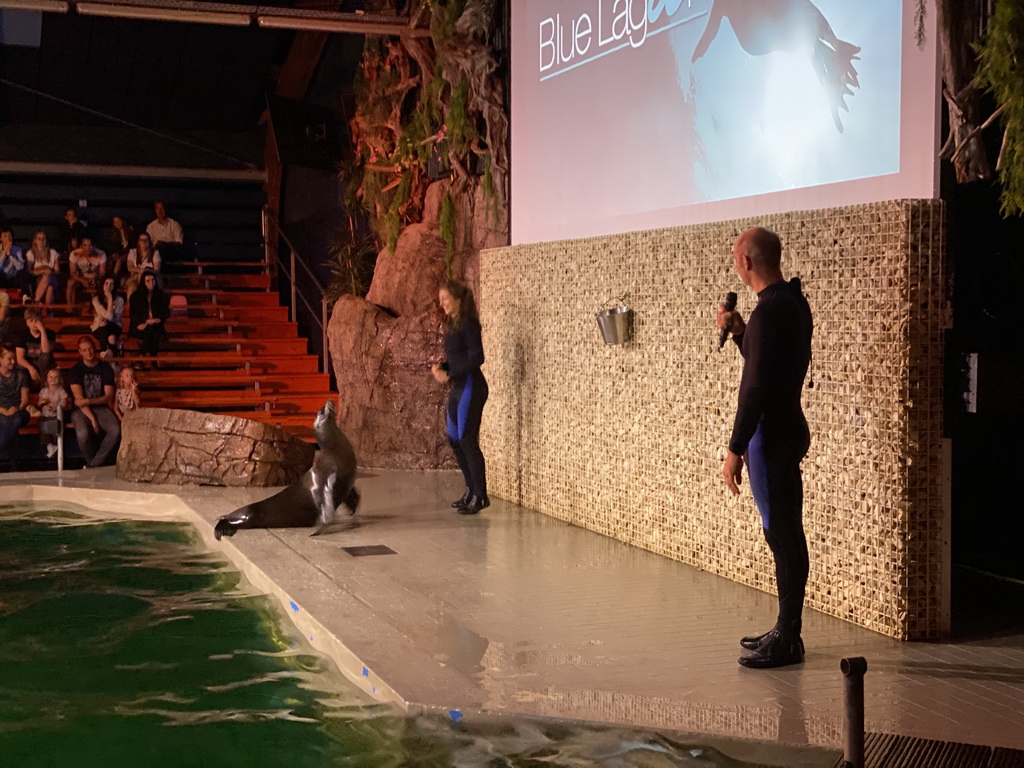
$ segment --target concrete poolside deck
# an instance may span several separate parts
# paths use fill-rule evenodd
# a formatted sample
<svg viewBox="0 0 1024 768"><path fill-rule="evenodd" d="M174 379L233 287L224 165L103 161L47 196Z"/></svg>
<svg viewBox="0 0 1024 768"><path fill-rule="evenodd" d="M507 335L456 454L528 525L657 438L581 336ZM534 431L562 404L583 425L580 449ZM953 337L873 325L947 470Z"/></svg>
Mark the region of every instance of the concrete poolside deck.
<svg viewBox="0 0 1024 768"><path fill-rule="evenodd" d="M369 693L405 706L531 715L655 727L797 745L842 746L842 682L838 661L848 655L868 658L866 725L869 731L1024 750L1024 632L958 644L904 644L813 611L805 615L806 662L800 666L767 672L738 667L739 636L764 629L774 622L774 597L496 499L479 517L459 516L449 505L463 490L456 474L365 471L358 482L364 501L360 512L327 535L310 538L308 529L252 530L214 544L211 525L221 515L273 491L125 484L108 469L2 476L0 504L25 500L68 502L134 516L189 518L188 507L204 539L225 551L257 587L277 595L315 647L330 654ZM396 554L353 556L342 547L384 545Z"/></svg>

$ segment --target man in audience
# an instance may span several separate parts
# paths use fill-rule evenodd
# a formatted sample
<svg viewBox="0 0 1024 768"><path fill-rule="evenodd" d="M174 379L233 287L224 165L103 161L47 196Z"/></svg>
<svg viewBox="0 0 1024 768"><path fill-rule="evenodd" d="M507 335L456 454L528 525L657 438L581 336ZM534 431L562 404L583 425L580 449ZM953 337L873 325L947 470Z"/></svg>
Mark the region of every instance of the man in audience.
<svg viewBox="0 0 1024 768"><path fill-rule="evenodd" d="M69 260L69 266L70 272L67 287L67 304L75 304L77 297L77 290L79 286L83 287L91 294L95 294L101 285L107 271L107 255L94 247L91 237L87 235L82 238L80 247L71 253Z"/></svg>
<svg viewBox="0 0 1024 768"><path fill-rule="evenodd" d="M64 219L59 226L60 233L59 238L59 250L66 255L79 246L81 240L85 233L85 224L79 219L75 208L70 207L65 210Z"/></svg>
<svg viewBox="0 0 1024 768"><path fill-rule="evenodd" d="M13 288L25 293L29 292L31 286L29 276L25 269L25 258L23 249L13 243L13 231L7 227L3 227L0 231L0 288Z"/></svg>
<svg viewBox="0 0 1024 768"><path fill-rule="evenodd" d="M16 439L19 431L28 421L29 386L27 373L15 363L15 351L7 345L0 349L0 455L11 459L13 465L15 457L10 450Z"/></svg>
<svg viewBox="0 0 1024 768"><path fill-rule="evenodd" d="M95 339L89 335L82 335L78 341L78 351L83 359L71 368L69 378L75 409L72 414L77 440L88 467L99 467L116 457L115 453L120 437L120 422L111 407L115 393L115 375L111 366L99 358ZM102 434L102 439L98 448L94 448L94 442Z"/></svg>
<svg viewBox="0 0 1024 768"><path fill-rule="evenodd" d="M149 235L154 248L163 252L165 259L169 253L176 253L181 250L183 243L183 231L180 223L168 216L165 204L161 201L155 201L154 208L156 218L148 224L146 231Z"/></svg>
<svg viewBox="0 0 1024 768"><path fill-rule="evenodd" d="M55 365L54 354L56 335L54 331L46 329L38 311L33 306L25 309L24 317L26 327L17 342L16 351L16 357L18 365L25 369L32 381L37 383L44 382L46 374Z"/></svg>

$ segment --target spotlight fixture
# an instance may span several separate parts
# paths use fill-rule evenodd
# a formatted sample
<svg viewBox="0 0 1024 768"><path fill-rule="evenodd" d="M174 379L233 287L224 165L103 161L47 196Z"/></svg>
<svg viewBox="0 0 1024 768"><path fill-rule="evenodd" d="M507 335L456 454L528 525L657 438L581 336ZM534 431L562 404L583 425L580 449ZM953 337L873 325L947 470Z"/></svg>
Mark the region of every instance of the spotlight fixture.
<svg viewBox="0 0 1024 768"><path fill-rule="evenodd" d="M79 14L90 16L98 16L118 18L130 18L161 21L200 23L216 25L248 26L252 19L248 13L211 10L205 9L217 6L213 3L196 3L186 8L184 3L177 6L139 5L132 3L112 3L78 2L75 7ZM204 9L194 7L202 5Z"/></svg>
<svg viewBox="0 0 1024 768"><path fill-rule="evenodd" d="M64 13L67 13L69 9L69 3L62 0L0 0L0 9Z"/></svg>

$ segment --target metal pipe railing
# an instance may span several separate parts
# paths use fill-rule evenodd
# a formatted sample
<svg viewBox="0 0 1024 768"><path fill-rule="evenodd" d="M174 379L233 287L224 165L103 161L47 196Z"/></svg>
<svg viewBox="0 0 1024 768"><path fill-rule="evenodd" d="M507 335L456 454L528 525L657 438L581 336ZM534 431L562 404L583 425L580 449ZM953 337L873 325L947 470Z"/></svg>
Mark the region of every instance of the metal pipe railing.
<svg viewBox="0 0 1024 768"><path fill-rule="evenodd" d="M305 306L311 321L320 327L323 353L321 358L322 372L330 375L330 353L327 330L328 324L328 303L325 297L326 290L313 270L302 257L281 226L279 216L268 206L264 205L263 210L265 254L269 264L269 257L271 245L269 237L270 224L272 218L278 236L287 247L289 252L290 316L292 322L298 322L299 299ZM321 297L320 313L297 288L297 266L301 266Z"/></svg>

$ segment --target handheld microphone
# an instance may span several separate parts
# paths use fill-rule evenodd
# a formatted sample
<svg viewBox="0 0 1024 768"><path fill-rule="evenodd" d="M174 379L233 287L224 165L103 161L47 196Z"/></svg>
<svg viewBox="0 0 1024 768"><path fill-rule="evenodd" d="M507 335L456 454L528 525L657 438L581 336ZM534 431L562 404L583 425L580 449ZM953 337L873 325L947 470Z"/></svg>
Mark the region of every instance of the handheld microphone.
<svg viewBox="0 0 1024 768"><path fill-rule="evenodd" d="M736 292L728 292L724 304L725 311L731 312L735 310L738 298ZM729 328L724 328L720 331L719 344L719 351L723 348L729 334Z"/></svg>

